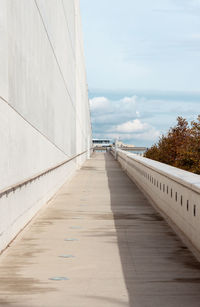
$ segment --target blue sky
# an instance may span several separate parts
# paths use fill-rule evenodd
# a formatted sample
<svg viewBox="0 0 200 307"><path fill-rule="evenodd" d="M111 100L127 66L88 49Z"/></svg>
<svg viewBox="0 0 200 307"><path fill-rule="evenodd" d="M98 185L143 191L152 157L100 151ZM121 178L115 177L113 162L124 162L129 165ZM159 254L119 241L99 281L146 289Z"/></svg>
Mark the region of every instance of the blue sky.
<svg viewBox="0 0 200 307"><path fill-rule="evenodd" d="M80 0L83 26L85 52L91 109L93 132L94 137L120 137L124 142L149 146L156 141L161 133L165 133L176 121L178 115L184 116L189 120L196 118L199 113L200 99L200 0L142 0L138 1L130 0Z"/></svg>

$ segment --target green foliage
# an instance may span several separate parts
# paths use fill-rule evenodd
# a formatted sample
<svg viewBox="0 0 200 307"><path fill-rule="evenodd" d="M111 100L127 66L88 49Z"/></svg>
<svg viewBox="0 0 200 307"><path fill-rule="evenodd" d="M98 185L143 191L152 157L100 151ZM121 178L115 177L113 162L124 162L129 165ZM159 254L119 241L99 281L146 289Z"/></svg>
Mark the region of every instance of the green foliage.
<svg viewBox="0 0 200 307"><path fill-rule="evenodd" d="M165 136L163 134L160 138L157 144L154 144L151 148L147 150L144 156L151 159L164 163L198 174L200 174L200 114L196 121L192 121L190 126L187 121L187 120L181 117L177 117L177 125L171 128Z"/></svg>

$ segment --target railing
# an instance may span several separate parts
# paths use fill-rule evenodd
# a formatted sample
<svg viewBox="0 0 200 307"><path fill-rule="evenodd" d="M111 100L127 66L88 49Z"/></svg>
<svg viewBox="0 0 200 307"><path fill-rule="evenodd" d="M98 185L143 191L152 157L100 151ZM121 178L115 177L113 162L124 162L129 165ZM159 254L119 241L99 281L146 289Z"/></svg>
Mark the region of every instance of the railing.
<svg viewBox="0 0 200 307"><path fill-rule="evenodd" d="M5 189L0 191L0 199L4 196L16 191L16 190L21 188L26 185L53 171L75 159L80 156L86 153L88 151L84 151L79 154L58 164L39 173L31 177L30 177L23 181L16 183L16 184L9 187Z"/></svg>
<svg viewBox="0 0 200 307"><path fill-rule="evenodd" d="M147 147L131 147L126 146L122 147L119 147L119 149L126 151L144 152L147 150Z"/></svg>
<svg viewBox="0 0 200 307"><path fill-rule="evenodd" d="M200 176L159 162L144 158L134 154L128 153L118 149L116 151L112 148L112 153L119 162L124 170L133 181L139 186L152 202L164 215L170 219L186 238L199 252L200 250Z"/></svg>

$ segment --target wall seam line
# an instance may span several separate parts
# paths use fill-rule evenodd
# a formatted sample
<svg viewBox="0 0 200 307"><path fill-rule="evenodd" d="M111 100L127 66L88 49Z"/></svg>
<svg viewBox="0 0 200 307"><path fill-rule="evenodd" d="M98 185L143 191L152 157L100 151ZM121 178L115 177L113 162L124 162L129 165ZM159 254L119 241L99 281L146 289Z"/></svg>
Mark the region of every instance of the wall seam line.
<svg viewBox="0 0 200 307"><path fill-rule="evenodd" d="M0 95L0 99L3 101L14 111L27 123L33 128L49 142L54 146L60 151L68 157L70 156L66 153L54 143L44 134L36 127L30 122L21 114L4 98L1 96Z"/></svg>
<svg viewBox="0 0 200 307"><path fill-rule="evenodd" d="M72 38L71 39L71 34L69 30L68 21L66 14L65 8L64 5L63 0L62 0L62 4L64 16L65 22L66 23L69 35L71 47L74 58L75 59L76 58L75 53L73 49ZM75 28L75 23L74 26Z"/></svg>
<svg viewBox="0 0 200 307"><path fill-rule="evenodd" d="M54 57L58 66L58 68L59 70L64 83L65 88L67 92L71 102L71 104L75 111L75 113L77 116L78 121L81 129L81 131L85 140L87 140L87 136L85 134L82 129L81 123L79 117L77 113L76 107L75 107L71 96L67 86L66 83L64 76L57 57L52 43L50 38L44 21L39 6L37 2L37 0L34 0L36 6L39 14L45 31L50 45L53 52Z"/></svg>

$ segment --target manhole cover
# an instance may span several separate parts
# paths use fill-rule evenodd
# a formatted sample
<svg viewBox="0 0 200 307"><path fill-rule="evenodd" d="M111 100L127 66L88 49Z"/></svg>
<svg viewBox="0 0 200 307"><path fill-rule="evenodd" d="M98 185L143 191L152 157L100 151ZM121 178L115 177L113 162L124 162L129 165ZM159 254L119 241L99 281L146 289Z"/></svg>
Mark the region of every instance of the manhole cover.
<svg viewBox="0 0 200 307"><path fill-rule="evenodd" d="M52 277L48 279L51 280L58 281L69 280L69 278L65 277Z"/></svg>
<svg viewBox="0 0 200 307"><path fill-rule="evenodd" d="M71 255L61 255L58 257L65 258L75 258L75 256Z"/></svg>
<svg viewBox="0 0 200 307"><path fill-rule="evenodd" d="M81 227L79 226L72 226L71 229L81 229Z"/></svg>
<svg viewBox="0 0 200 307"><path fill-rule="evenodd" d="M66 238L65 241L78 241L78 239L74 238Z"/></svg>

